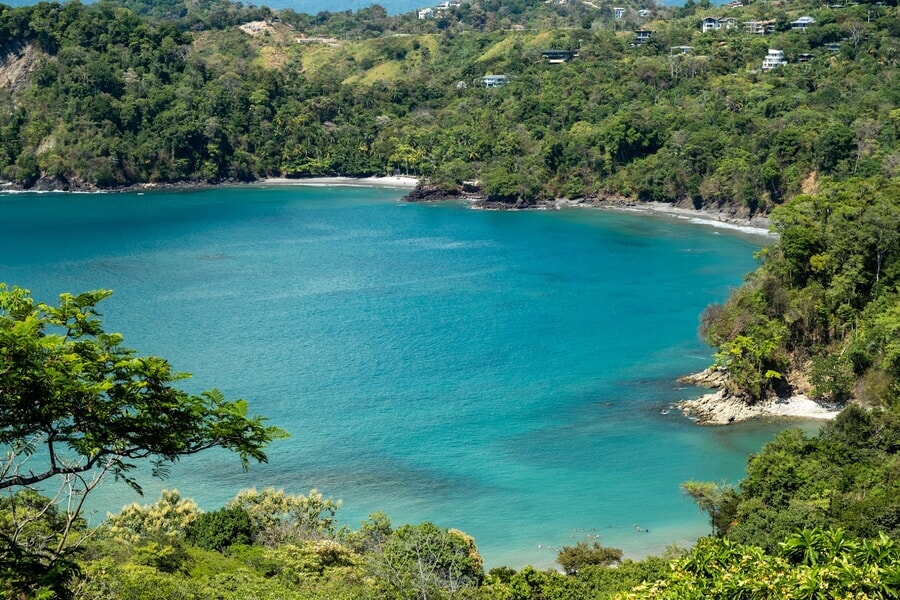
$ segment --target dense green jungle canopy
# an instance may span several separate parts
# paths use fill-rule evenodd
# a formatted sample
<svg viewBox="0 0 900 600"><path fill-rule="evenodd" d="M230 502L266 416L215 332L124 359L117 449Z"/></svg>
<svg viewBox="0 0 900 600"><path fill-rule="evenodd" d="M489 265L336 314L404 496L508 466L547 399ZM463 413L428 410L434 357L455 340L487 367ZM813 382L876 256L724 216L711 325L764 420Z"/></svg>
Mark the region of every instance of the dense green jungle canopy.
<svg viewBox="0 0 900 600"><path fill-rule="evenodd" d="M474 187L488 199L523 207L554 197L627 198L768 215L780 241L761 253L761 268L725 303L705 311L702 329L731 378L732 392L751 403L773 394L806 393L821 400L856 402L815 438L788 430L748 462L747 476L738 488L690 481L683 488L709 514L713 535L688 550L634 562L590 539L560 550L562 572L501 568L485 573L474 539L429 523L396 526L378 513L355 530L335 528L338 504L314 492L297 497L272 490L242 492L223 508L206 514L176 492L166 492L154 505L128 507L97 530L81 520L71 478L60 482L75 511L28 490L12 467L37 442L22 431L58 431L20 399L20 389L66 391L89 373L152 374L165 385L170 374L153 359L127 359L118 336L97 333L91 310L99 295L65 296L57 320L84 311L76 353L42 336L22 290L3 293L20 303L0 309L0 432L7 455L0 470L0 595L13 598L518 598L898 598L900 581L900 116L897 76L900 18L896 2L831 6L809 2L752 2L736 8L689 2L679 9L624 1L620 15L609 4L475 0L432 12L391 17L378 5L361 11L310 15L218 1L102 1L92 5L43 3L16 9L0 6L0 184L14 188L96 189L147 183L215 183L281 176L411 174L428 181L436 194ZM245 417L246 406L214 395L191 398L151 385L180 411L181 426L201 433L196 449L222 442L220 420L193 422L191 414L214 415L241 433L223 445L254 457L276 433ZM100 456L90 444L131 434L93 410L90 436L77 438L85 457ZM57 402L60 431L79 435L66 402ZM87 380L81 391L93 398L115 388ZM786 64L762 69L769 50L782 50ZM193 448L153 448L164 458ZM484 85L485 75L506 76L497 88ZM135 397L114 396L124 406L139 406ZM806 15L815 20L803 30L793 24ZM112 441L102 455L117 457ZM110 349L125 363L107 361Z"/></svg>
<svg viewBox="0 0 900 600"><path fill-rule="evenodd" d="M762 266L722 305L711 305L703 316L703 329L708 341L719 349L716 363L729 372L733 392L752 402L772 394L785 395L802 392L819 399L841 404L852 399L867 405L900 407L900 182L896 179L855 179L823 185L816 194L798 196L773 211L771 218L774 230L780 232L779 244L762 252Z"/></svg>
<svg viewBox="0 0 900 600"><path fill-rule="evenodd" d="M0 176L21 186L111 187L141 182L244 181L266 176L367 175L400 172L422 176L449 188L474 179L495 199L525 203L548 197L616 196L700 205L729 204L747 212L765 210L825 179L898 175L897 54L900 17L897 7L871 3L829 9L816 3L760 2L737 8L689 6L682 8L630 4L618 20L608 5L546 3L533 0L467 2L421 20L415 13L390 18L379 5L359 12L309 15L217 2L102 2L90 5L41 3L31 7L0 9ZM764 72L762 62L769 48L783 50L788 64ZM735 26L701 33L702 17L733 17ZM549 49L578 52L569 62L551 64L541 53ZM747 34L745 23L770 21L772 33ZM507 76L507 85L487 89L480 78L489 74ZM816 21L802 32L791 27L801 15ZM652 32L645 43L637 43L638 29Z"/></svg>

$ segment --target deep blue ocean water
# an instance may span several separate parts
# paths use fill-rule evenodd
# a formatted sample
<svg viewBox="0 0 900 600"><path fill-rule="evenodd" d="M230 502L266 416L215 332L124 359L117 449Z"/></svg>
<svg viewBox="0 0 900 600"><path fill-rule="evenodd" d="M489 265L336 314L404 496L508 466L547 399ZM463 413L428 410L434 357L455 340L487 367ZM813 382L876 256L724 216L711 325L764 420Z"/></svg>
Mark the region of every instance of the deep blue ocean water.
<svg viewBox="0 0 900 600"><path fill-rule="evenodd" d="M194 392L218 386L228 397L241 397L293 436L270 447L270 463L242 472L235 457L218 451L182 460L165 483L144 477L145 498L113 482L96 491L91 506L102 516L132 501L153 502L162 488L177 488L207 509L215 509L245 487L275 486L297 494L315 488L344 502L339 521L354 528L371 512L382 509L396 524L429 520L473 534L488 565L552 567L556 547L594 535L634 557L661 551L671 543L687 544L709 531L705 517L679 492L679 483L691 479L738 482L748 455L790 422L758 422L722 428L700 428L669 406L700 391L677 384L677 376L707 367L712 353L697 336L698 316L708 303L722 300L756 264L752 256L764 241L661 218L594 210L487 212L456 204L406 204L400 190L342 187L256 186L193 191L99 194L0 194L0 281L29 288L38 299L52 303L60 292L107 288L116 292L100 306L108 330L124 333L126 346L168 358L175 368L195 375L184 387Z"/></svg>

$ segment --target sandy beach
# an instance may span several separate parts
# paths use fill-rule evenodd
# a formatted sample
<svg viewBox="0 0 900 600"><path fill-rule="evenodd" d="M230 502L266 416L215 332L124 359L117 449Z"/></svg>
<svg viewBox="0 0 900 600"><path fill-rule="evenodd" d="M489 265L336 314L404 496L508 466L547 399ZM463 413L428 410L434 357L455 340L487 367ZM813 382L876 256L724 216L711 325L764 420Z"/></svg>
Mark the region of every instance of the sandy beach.
<svg viewBox="0 0 900 600"><path fill-rule="evenodd" d="M419 184L419 179L411 176L375 176L363 178L343 177L284 178L270 178L262 180L258 184L291 185L316 186L341 186L374 187L409 189L413 189Z"/></svg>
<svg viewBox="0 0 900 600"><path fill-rule="evenodd" d="M843 407L832 406L819 403L803 395L798 395L785 399L781 399L765 403L763 407L766 415L777 416L799 417L810 419L820 419L829 420L834 418L839 414Z"/></svg>

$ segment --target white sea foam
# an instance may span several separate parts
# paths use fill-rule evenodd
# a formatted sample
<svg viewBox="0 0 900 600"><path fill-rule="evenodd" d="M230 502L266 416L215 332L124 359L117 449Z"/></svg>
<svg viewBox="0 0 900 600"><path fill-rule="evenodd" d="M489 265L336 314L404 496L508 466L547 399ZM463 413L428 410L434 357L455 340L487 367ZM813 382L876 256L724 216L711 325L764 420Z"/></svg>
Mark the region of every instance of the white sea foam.
<svg viewBox="0 0 900 600"><path fill-rule="evenodd" d="M755 235L772 238L778 238L776 234L764 228L725 222L713 219L709 219L694 217L688 219L689 223L713 227L719 229L725 229L747 234L751 235Z"/></svg>

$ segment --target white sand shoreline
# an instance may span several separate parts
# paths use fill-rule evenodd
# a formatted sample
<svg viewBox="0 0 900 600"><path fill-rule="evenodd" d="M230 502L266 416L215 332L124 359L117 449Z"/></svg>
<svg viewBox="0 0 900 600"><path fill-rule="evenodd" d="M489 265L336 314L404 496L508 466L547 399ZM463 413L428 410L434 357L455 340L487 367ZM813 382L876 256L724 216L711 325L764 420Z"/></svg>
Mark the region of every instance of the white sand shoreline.
<svg viewBox="0 0 900 600"><path fill-rule="evenodd" d="M780 399L764 404L763 408L766 415L777 416L800 417L800 418L830 420L835 418L841 411L843 407L828 405L817 402L804 395L797 395L786 399Z"/></svg>
<svg viewBox="0 0 900 600"><path fill-rule="evenodd" d="M413 189L417 186L420 180L411 176L377 176L361 178L337 177L290 178L268 178L260 181L255 185L281 185L325 187L332 186L367 187Z"/></svg>

